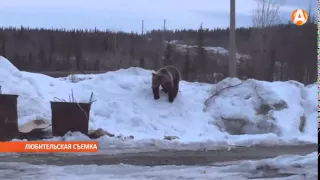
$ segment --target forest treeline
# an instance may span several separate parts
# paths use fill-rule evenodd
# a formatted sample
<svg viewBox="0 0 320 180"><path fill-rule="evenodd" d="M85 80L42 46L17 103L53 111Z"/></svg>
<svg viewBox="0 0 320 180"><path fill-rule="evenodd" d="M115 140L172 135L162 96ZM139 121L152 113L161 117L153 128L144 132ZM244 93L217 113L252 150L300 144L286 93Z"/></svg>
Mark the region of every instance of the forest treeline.
<svg viewBox="0 0 320 180"><path fill-rule="evenodd" d="M21 28L0 28L0 54L8 59L21 70L37 72L54 71L105 71L116 70L120 68L139 67L155 70L165 65L174 65L181 69L184 79L191 81L214 82L228 75L228 56L211 49L209 47L220 47L228 49L229 37L229 29L205 29L201 27L197 30L154 30L143 34L133 33L92 30L39 29ZM280 80L296 80L306 84L317 82L317 26L313 23L309 23L302 26L298 26L291 24L284 24L261 29L255 28L238 28L236 31L237 53L248 55L238 58L238 70L237 74L239 78L252 78L269 81Z"/></svg>

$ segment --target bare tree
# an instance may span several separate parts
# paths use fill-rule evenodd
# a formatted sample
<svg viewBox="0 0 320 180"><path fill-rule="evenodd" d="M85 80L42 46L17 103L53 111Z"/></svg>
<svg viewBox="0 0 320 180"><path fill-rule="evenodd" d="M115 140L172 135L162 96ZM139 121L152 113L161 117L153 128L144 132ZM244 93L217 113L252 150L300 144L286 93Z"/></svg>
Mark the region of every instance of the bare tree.
<svg viewBox="0 0 320 180"><path fill-rule="evenodd" d="M280 18L278 13L280 6L279 1L275 0L259 0L257 7L254 11L253 18L253 26L256 28L252 34L251 41L251 45L253 61L252 63L254 71L255 77L259 79L267 80L272 81L273 77L275 62L274 63L275 55L275 50L271 48L271 42L275 33L271 27L276 24L280 23Z"/></svg>
<svg viewBox="0 0 320 180"><path fill-rule="evenodd" d="M230 53L229 58L229 76L232 77L236 77L236 42L235 25L235 0L230 0L230 29L229 46L230 50L229 48Z"/></svg>
<svg viewBox="0 0 320 180"><path fill-rule="evenodd" d="M308 17L307 23L316 23L316 14L312 11L313 7L312 2L313 1L309 0L309 4L308 11L309 19Z"/></svg>
<svg viewBox="0 0 320 180"><path fill-rule="evenodd" d="M279 11L280 5L279 1L275 0L258 0L257 8L254 10L253 21L253 26L259 28L266 28L276 24L280 22L280 18L278 13Z"/></svg>

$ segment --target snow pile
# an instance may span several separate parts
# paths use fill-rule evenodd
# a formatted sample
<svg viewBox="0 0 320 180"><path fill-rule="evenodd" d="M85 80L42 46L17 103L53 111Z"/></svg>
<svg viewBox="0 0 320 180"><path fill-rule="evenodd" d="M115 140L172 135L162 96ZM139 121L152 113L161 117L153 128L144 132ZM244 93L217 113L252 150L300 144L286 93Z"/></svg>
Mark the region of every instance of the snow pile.
<svg viewBox="0 0 320 180"><path fill-rule="evenodd" d="M317 170L318 162L318 155L316 151L312 153L305 156L293 155L284 155L274 158L259 160L249 160L237 162L229 163L231 162L223 163L219 163L227 166L223 168L223 172L241 173L246 172L242 175L249 177L251 179L272 176L277 177L277 176L281 179L317 179L318 175L318 168Z"/></svg>
<svg viewBox="0 0 320 180"><path fill-rule="evenodd" d="M279 142L279 140L293 141L302 140L310 142L317 142L316 128L317 120L316 116L317 104L317 90L315 84L306 87L296 82L276 82L270 83L252 80L248 80L238 86L227 89L222 92L205 106L205 102L215 91L232 84L240 83L239 79L227 79L215 85L182 81L180 87L180 92L173 103L169 103L167 95L160 91L160 100L154 100L151 89L151 71L138 68L121 69L117 71L94 75L74 75L64 78L53 78L39 74L20 71L4 58L0 56L0 85L4 94L18 94L18 116L20 124L39 118L51 120L51 111L50 102L57 98L68 101L72 89L75 99L79 102L88 102L92 92L97 101L93 103L91 108L89 129L101 128L116 135L121 134L125 136L133 135L136 140L161 139L165 136L178 136L181 142L187 143L208 141L212 143L228 142L234 144L254 144L263 142ZM305 125L300 126L303 120Z"/></svg>
<svg viewBox="0 0 320 180"><path fill-rule="evenodd" d="M246 161L234 162L222 165L204 166L175 166L171 165L165 166L156 166L152 167L146 166L118 165L104 165L100 166L96 165L76 165L64 166L42 165L32 165L25 163L14 163L10 162L0 163L1 169L0 179L19 179L23 178L24 180L43 179L58 179L62 177L69 180L73 179L78 180L85 180L89 179L102 180L108 179L119 180L132 180L167 179L173 180L178 179L195 179L199 180L212 179L234 179L241 180L250 179L271 178L275 180L290 180L313 179L317 179L318 174L317 171L318 159L316 153L313 153L306 156L281 156L277 158L253 161Z"/></svg>
<svg viewBox="0 0 320 180"><path fill-rule="evenodd" d="M177 40L173 40L169 42L164 42L175 46L175 47L178 51L185 52L188 50L186 49L194 49L194 50L199 46L195 45L191 45L183 44L183 42ZM217 54L224 56L229 56L229 51L226 49L222 47L217 47L207 46L203 46L204 50L208 52L208 53ZM238 59L242 58L243 59L250 59L252 58L248 55L236 53L236 58Z"/></svg>
<svg viewBox="0 0 320 180"><path fill-rule="evenodd" d="M262 169L262 168L267 166L280 169L293 168L299 168L303 167L306 168L310 167L309 168L317 166L318 162L318 155L316 151L305 156L295 155L284 155L273 158L261 160L248 160L244 161L239 164L233 166L228 170L234 171L238 171L250 169L251 170L258 169Z"/></svg>
<svg viewBox="0 0 320 180"><path fill-rule="evenodd" d="M258 134L273 133L288 139L297 137L301 140L312 140L316 142L315 138L317 134L316 122L317 104L317 85L315 84L304 87L305 86L295 81L281 82L266 82L254 80L247 80L242 83L239 79L233 79L227 78L217 84L214 88L214 93L220 92L217 96L212 98L207 107L214 118L212 123L216 125L222 130L234 135L247 134ZM230 88L230 86L236 86Z"/></svg>

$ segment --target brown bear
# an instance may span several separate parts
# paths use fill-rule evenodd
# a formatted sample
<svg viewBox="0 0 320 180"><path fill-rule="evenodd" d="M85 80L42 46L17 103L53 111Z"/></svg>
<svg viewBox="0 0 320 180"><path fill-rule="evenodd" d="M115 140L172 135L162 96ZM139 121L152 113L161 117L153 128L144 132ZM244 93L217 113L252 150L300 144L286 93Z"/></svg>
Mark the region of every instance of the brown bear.
<svg viewBox="0 0 320 180"><path fill-rule="evenodd" d="M166 93L168 93L169 101L170 102L172 103L177 95L177 94L179 90L179 83L181 79L181 74L179 70L176 67L172 66L166 66L155 72L153 72L152 75L152 87L154 99L159 99L160 97L159 92L159 88L161 84L162 90Z"/></svg>

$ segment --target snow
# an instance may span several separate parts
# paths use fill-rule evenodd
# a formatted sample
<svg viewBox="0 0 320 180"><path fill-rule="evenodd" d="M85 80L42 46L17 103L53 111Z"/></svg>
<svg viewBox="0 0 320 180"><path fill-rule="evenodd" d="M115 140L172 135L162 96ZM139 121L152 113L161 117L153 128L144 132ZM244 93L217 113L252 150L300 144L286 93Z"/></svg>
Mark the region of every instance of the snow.
<svg viewBox="0 0 320 180"><path fill-rule="evenodd" d="M304 85L294 81L280 82L268 82L258 81L250 79L245 81L241 85L226 90L218 96L210 107L210 111L215 119L213 123L233 134L250 134L273 133L278 135L286 139L307 140L311 142L316 142L317 130L316 126L317 100L317 85L315 84L304 87ZM217 84L214 90L241 83L240 79L229 79L227 78ZM268 105L270 109L268 112L259 112L262 105ZM299 129L300 124L304 117L306 118L306 123L305 127L301 129L301 133Z"/></svg>
<svg viewBox="0 0 320 180"><path fill-rule="evenodd" d="M42 165L33 165L25 163L17 163L1 162L0 177L2 179L21 179L25 180L32 179L57 179L61 178L69 180L75 179L78 180L84 179L85 180L89 179L102 180L106 179L121 180L129 180L166 179L170 180L181 179L195 179L199 180L210 179L225 179L223 180L236 179L243 180L245 179L274 177L273 180L283 180L317 179L318 173L317 174L318 157L316 152L304 156L288 155L284 156L280 156L276 158L251 161L251 160L224 163L214 164L210 166L176 166L172 165L164 166L155 166L151 167L147 166L136 166L120 164L121 165L76 165L64 166Z"/></svg>
<svg viewBox="0 0 320 180"><path fill-rule="evenodd" d="M175 46L176 49L182 52L186 52L187 50L188 49L193 48L191 49L195 49L199 46L195 45L191 45L183 44L183 42L177 40L173 40L169 42L164 42ZM210 53L217 54L224 56L228 56L229 55L229 51L226 49L222 47L204 46L203 49ZM236 53L236 59L241 59L239 58L246 59L250 59L252 58L248 55Z"/></svg>
<svg viewBox="0 0 320 180"><path fill-rule="evenodd" d="M223 91L205 106L205 102L215 91L228 86L242 83L239 79L227 78L217 84L195 83L181 81L179 94L173 103L169 103L167 95L161 92L159 101L153 99L151 88L151 71L134 67L102 74L88 75L74 75L63 78L55 78L35 73L20 71L11 64L7 59L0 57L0 84L3 94L18 94L18 115L19 125L39 118L51 120L51 113L50 102L57 98L69 101L72 89L76 102L88 102L92 92L96 101L91 106L89 129L101 128L113 134L128 136L133 135L135 139L123 143L108 137L102 137L99 141L108 143L112 141L122 144L129 143L158 143L166 145L173 144L207 143L208 146L229 145L249 145L262 143L271 144L294 143L306 142L317 143L317 97L317 84L306 86L294 81L282 82L264 82L251 79L245 81L240 85ZM165 136L177 136L181 139L170 142L161 139ZM266 112L259 112L260 105L266 105L270 109ZM299 128L302 117L305 117L305 126L301 132ZM76 140L71 138L66 140Z"/></svg>

